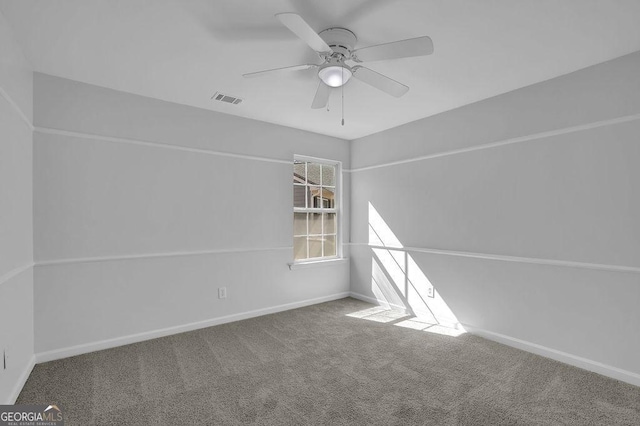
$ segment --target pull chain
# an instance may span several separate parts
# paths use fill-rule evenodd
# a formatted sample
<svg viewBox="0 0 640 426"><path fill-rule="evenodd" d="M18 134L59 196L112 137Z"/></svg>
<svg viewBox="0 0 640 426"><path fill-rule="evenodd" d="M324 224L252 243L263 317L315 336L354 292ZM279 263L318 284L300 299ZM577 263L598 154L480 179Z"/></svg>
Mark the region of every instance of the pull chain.
<svg viewBox="0 0 640 426"><path fill-rule="evenodd" d="M344 125L344 83L344 67L341 68L342 76L342 85L341 89L342 95L342 119L341 123L343 127Z"/></svg>

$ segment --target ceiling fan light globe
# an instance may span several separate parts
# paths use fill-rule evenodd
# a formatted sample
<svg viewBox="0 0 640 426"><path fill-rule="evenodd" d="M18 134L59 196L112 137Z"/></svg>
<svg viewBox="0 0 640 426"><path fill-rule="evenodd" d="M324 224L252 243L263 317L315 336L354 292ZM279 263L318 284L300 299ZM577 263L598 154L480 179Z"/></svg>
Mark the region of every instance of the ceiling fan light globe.
<svg viewBox="0 0 640 426"><path fill-rule="evenodd" d="M321 80L327 85L331 87L339 87L347 83L350 78L352 77L352 73L350 69L342 66L332 65L323 68L319 70L318 75Z"/></svg>

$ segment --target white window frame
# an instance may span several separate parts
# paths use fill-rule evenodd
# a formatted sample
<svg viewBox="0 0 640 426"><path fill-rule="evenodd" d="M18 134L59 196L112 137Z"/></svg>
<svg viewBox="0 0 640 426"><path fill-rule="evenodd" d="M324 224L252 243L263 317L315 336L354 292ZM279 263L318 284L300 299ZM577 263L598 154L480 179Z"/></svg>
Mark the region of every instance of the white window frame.
<svg viewBox="0 0 640 426"><path fill-rule="evenodd" d="M343 259L342 234L342 177L342 163L339 161L300 155L294 155L294 159L292 165L297 161L315 163L323 165L335 166L335 181L334 208L330 209L322 208L293 207L292 216L296 213L336 213L336 254L333 256L327 256L295 260L289 265L299 265L329 262ZM293 242L294 233L292 228L291 238ZM292 188L292 205L293 203L293 186ZM322 182L319 183L322 189Z"/></svg>

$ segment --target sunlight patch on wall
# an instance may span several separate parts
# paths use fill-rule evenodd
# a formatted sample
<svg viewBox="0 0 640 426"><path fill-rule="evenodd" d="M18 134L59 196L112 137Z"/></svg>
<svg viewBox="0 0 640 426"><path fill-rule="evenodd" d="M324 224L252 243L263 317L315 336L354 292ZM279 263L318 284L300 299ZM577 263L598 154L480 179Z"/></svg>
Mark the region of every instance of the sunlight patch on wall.
<svg viewBox="0 0 640 426"><path fill-rule="evenodd" d="M402 248L403 247L399 240L370 202L369 205L369 245L376 245L388 247Z"/></svg>
<svg viewBox="0 0 640 426"><path fill-rule="evenodd" d="M384 308L400 310L406 318L402 321L396 322L395 325L425 331L454 336L464 333L464 329L440 294L414 259L404 248L402 244L393 231L371 203L369 203L369 243L372 255L371 288L374 295ZM384 314L379 312L373 317L387 319L393 317L397 319L404 318L398 314ZM363 319L369 319L370 315L364 315Z"/></svg>
<svg viewBox="0 0 640 426"><path fill-rule="evenodd" d="M405 309L407 307L403 301L403 297L394 288L393 279L389 277L385 270L385 267L380 263L374 260L372 264L371 278L372 282L371 289L377 300L381 301L381 305L387 308Z"/></svg>

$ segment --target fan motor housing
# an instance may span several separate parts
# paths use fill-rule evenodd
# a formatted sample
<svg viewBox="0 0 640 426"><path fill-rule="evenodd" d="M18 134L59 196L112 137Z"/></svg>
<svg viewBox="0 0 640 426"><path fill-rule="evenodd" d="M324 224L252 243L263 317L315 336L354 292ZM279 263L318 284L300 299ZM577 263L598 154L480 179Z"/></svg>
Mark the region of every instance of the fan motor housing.
<svg viewBox="0 0 640 426"><path fill-rule="evenodd" d="M330 46L332 50L347 59L351 57L351 51L353 50L357 40L356 34L344 28L335 27L324 30L318 35Z"/></svg>

